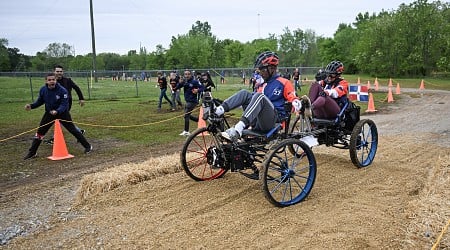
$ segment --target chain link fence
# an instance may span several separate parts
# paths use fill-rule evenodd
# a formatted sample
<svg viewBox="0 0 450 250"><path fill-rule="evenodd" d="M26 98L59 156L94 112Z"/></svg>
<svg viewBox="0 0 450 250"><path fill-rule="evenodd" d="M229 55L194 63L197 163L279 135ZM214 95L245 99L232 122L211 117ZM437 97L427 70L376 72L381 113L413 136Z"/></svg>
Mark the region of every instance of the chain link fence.
<svg viewBox="0 0 450 250"><path fill-rule="evenodd" d="M161 71L167 76L174 70L128 70L114 71L100 71L96 72L95 76L100 83L96 84L93 71L65 71L63 76L72 78L81 88L86 99L110 99L136 97L144 97L158 95L152 92L158 92L157 84L157 72ZM232 85L235 84L249 85L254 70L251 68L205 68L203 69L190 69L194 76L203 72L209 72L218 89L220 89L222 84ZM15 88L20 88L30 93L31 100L37 99L38 90L44 83L44 77L50 72L0 72L0 77L11 77L20 79L20 85ZM301 75L301 80L303 81L312 79L320 67L280 67L279 71L281 75L288 73L292 76L293 69L298 68ZM184 69L175 71L182 77Z"/></svg>

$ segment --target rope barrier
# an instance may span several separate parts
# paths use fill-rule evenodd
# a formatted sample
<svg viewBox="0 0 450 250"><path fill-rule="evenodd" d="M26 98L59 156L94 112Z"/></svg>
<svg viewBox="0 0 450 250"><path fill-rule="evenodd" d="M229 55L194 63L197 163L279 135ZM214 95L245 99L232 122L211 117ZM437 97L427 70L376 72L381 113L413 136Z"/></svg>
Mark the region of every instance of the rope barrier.
<svg viewBox="0 0 450 250"><path fill-rule="evenodd" d="M86 123L69 121L60 119L60 121L67 122L71 122L75 124L79 124L81 125L94 127L113 128L131 128L148 126L156 124L162 123L173 120L177 118L183 117L185 114L184 112L182 115L178 115L164 120L153 122L143 124L131 125L101 125ZM54 123L54 121L52 121L48 123L32 129L26 131L21 133L4 139L0 139L0 142L4 142L18 137L20 136L34 131L49 124ZM200 109L200 107L198 107L189 112L190 113L191 113Z"/></svg>
<svg viewBox="0 0 450 250"><path fill-rule="evenodd" d="M425 82L428 86L429 85L437 87L440 85L434 84L433 83L429 81L425 81L424 79L424 84Z"/></svg>
<svg viewBox="0 0 450 250"><path fill-rule="evenodd" d="M52 123L54 123L54 121L50 121L52 122L47 123L36 128L34 128L32 129L21 133L4 139L0 139L0 142L2 142L13 139L20 136L34 131L40 128L48 125Z"/></svg>

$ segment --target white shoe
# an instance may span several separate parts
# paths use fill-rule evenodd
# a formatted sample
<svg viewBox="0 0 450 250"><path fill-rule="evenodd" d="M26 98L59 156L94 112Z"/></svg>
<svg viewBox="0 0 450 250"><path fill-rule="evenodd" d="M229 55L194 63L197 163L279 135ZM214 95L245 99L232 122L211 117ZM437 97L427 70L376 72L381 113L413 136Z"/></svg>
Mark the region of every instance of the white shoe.
<svg viewBox="0 0 450 250"><path fill-rule="evenodd" d="M183 136L189 136L190 134L190 132L186 131L184 131L178 135Z"/></svg>
<svg viewBox="0 0 450 250"><path fill-rule="evenodd" d="M230 141L235 141L239 139L240 137L240 135L238 131L233 127L229 129L228 129L224 132L221 133L221 136L226 139Z"/></svg>

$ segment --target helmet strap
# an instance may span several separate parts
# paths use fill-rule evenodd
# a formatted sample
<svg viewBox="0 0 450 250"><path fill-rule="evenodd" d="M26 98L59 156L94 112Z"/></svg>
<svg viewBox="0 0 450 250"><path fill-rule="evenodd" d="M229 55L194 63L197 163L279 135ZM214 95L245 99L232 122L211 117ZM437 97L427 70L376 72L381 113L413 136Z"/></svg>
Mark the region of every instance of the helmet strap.
<svg viewBox="0 0 450 250"><path fill-rule="evenodd" d="M269 66L268 69L268 71L267 71L269 75L269 76L267 80L272 78L274 74L275 72L276 74L276 67L272 66Z"/></svg>

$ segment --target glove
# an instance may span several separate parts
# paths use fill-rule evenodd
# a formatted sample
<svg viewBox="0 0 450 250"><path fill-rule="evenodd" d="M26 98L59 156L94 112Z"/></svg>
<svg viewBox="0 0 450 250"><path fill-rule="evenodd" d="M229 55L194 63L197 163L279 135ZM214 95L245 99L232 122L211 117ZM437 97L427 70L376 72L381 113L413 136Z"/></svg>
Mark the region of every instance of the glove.
<svg viewBox="0 0 450 250"><path fill-rule="evenodd" d="M327 89L325 90L324 90L329 96L333 98L337 98L338 96L338 94L336 90L334 89Z"/></svg>
<svg viewBox="0 0 450 250"><path fill-rule="evenodd" d="M294 108L295 112L299 112L301 110L302 106L301 101L297 99L293 100L292 104Z"/></svg>

